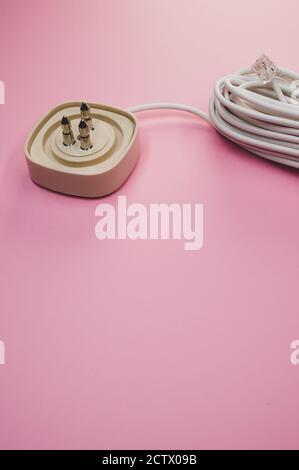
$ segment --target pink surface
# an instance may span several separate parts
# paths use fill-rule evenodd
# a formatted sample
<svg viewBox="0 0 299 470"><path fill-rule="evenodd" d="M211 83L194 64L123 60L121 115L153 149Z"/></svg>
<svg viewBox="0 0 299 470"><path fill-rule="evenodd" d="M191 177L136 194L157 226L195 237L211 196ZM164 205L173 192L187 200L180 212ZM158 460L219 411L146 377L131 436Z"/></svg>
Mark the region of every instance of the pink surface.
<svg viewBox="0 0 299 470"><path fill-rule="evenodd" d="M173 449L254 448L299 448L299 366L290 365L290 342L299 337L298 282L299 198L298 173L267 163L227 142L200 120L180 113L155 112L140 116L142 155L134 174L119 191L104 200L115 203L118 195L126 195L129 202L203 203L205 207L205 245L200 252L184 252L182 241L98 241L94 235L96 201L65 197L39 188L29 180L22 145L37 120L52 107L66 100L83 99L124 107L145 102L165 100L194 104L205 110L216 78L251 64L260 53L266 52L279 64L299 71L297 48L299 1L285 0L283 8L271 0L253 1L246 10L239 1L163 0L51 1L1 2L0 31L0 78L6 84L6 104L0 106L1 248L1 287L0 338L6 345L6 364L0 367L0 447L4 449L25 448Z"/></svg>

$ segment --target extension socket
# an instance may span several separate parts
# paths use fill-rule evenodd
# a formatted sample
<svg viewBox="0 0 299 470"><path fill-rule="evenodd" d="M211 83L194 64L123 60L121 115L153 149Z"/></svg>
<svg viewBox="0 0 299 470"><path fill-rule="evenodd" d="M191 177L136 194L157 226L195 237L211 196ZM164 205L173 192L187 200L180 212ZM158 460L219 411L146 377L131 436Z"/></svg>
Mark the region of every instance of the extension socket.
<svg viewBox="0 0 299 470"><path fill-rule="evenodd" d="M76 136L75 130L79 128L82 115L80 108L81 102L67 102L56 107L40 120L28 138L25 145L25 153L30 175L33 181L39 185L54 191L70 195L85 197L100 197L108 194L119 188L131 173L138 159L139 154L138 137L138 125L134 115L126 111L111 107L97 104L90 104L90 115L92 119L93 128L90 132L92 147L85 149L80 148L84 139ZM64 134L60 127L64 115L69 119L74 135L74 145L64 145Z"/></svg>
<svg viewBox="0 0 299 470"><path fill-rule="evenodd" d="M55 108L38 123L26 142L25 152L30 173L32 180L42 186L62 193L86 197L98 197L106 195L118 189L131 173L138 158L138 125L133 113L157 109L173 109L192 113L209 123L221 134L241 147L262 158L294 168L299 169L299 111L298 106L299 86L299 74L277 66L266 56L262 55L250 68L241 69L236 73L220 78L216 83L213 94L210 100L209 115L196 107L175 103L153 103L134 106L126 111L92 103L91 108L85 103L76 102L66 103ZM74 137L73 126L78 126L79 136Z"/></svg>

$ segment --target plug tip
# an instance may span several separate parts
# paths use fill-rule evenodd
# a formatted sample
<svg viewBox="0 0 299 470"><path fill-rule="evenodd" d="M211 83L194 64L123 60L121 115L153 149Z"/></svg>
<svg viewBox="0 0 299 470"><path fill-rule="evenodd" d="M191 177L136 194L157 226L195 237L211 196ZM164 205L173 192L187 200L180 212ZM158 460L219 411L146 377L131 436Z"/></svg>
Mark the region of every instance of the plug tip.
<svg viewBox="0 0 299 470"><path fill-rule="evenodd" d="M87 126L87 124L86 123L82 118L79 124L79 128L83 129L88 127Z"/></svg>
<svg viewBox="0 0 299 470"><path fill-rule="evenodd" d="M65 116L64 115L61 121L61 124L64 125L66 125L70 123L69 119Z"/></svg>
<svg viewBox="0 0 299 470"><path fill-rule="evenodd" d="M82 102L80 109L80 110L84 112L84 111L88 111L90 109L87 103L86 102Z"/></svg>

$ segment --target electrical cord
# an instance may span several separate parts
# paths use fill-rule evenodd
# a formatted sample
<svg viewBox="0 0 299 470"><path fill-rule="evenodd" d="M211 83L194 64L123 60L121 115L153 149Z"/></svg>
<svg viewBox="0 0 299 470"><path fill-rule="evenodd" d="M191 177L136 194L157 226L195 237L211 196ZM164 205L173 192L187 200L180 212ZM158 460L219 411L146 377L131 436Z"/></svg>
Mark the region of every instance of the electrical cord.
<svg viewBox="0 0 299 470"><path fill-rule="evenodd" d="M176 103L153 103L135 106L128 108L129 112L134 113L147 110L168 109L184 111L194 114L208 122L221 134L245 149L263 158L299 169L299 103L296 99L299 83L299 75L284 68L277 68L277 74L269 81L261 79L252 68L245 68L236 73L221 78L217 81L209 106L209 115L195 107Z"/></svg>

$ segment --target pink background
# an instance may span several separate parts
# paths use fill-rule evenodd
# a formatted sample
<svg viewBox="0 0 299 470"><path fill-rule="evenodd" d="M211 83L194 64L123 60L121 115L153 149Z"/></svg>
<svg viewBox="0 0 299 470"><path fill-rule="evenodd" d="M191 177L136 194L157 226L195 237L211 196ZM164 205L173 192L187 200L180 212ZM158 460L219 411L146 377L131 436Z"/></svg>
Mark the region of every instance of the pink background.
<svg viewBox="0 0 299 470"><path fill-rule="evenodd" d="M159 100L179 101L207 109L214 82L220 76L251 64L260 53L267 52L277 63L298 71L298 0L285 0L282 5L269 0L252 1L246 8L239 1L165 0L1 1L0 32L0 79L6 83L6 104L0 107L1 134L0 138L1 218L0 244L1 288L0 337L6 344L6 365L0 367L0 447L4 449L25 448L173 449L254 448L299 448L299 367L290 365L290 342L299 337L298 280L299 200L298 173L266 162L225 141L203 121L181 113L155 112L141 115L141 158L133 175L119 191L104 200L115 204L118 195L126 195L128 202L204 203L205 209L205 242L201 252L185 252L182 241L98 241L94 234L96 200L81 200L45 191L30 181L23 153L23 143L37 120L55 105L67 100L82 99L123 107Z"/></svg>

